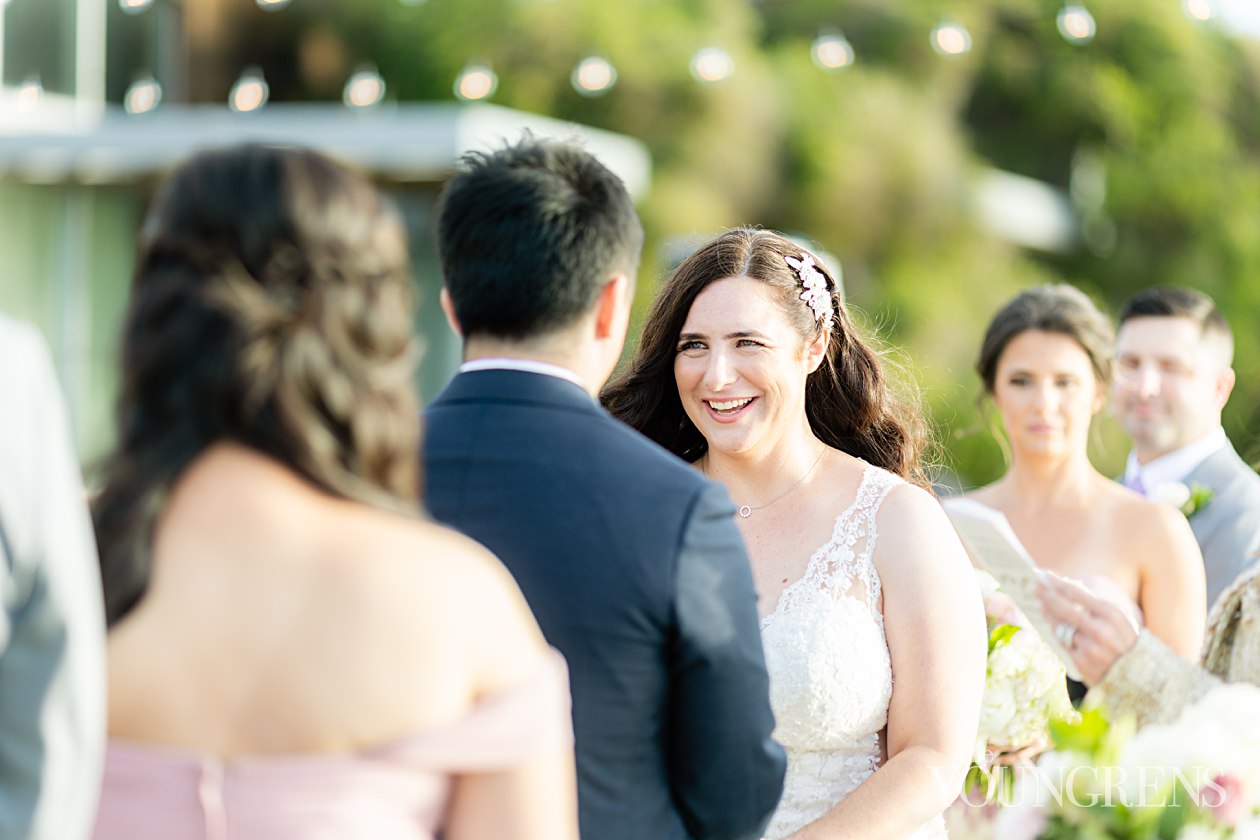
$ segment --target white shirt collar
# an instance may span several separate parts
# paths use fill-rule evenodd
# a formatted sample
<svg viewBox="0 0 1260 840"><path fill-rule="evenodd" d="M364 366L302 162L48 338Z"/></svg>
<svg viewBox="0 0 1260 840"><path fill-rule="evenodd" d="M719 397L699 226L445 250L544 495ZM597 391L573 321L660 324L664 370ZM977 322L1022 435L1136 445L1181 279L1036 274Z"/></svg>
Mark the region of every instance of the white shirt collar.
<svg viewBox="0 0 1260 840"><path fill-rule="evenodd" d="M1188 475L1204 461L1228 444L1228 439L1222 427L1218 427L1203 437L1179 449L1161 456L1144 465L1139 464L1135 453L1131 451L1128 456L1125 473L1125 481L1129 480L1135 475L1140 475L1143 487L1149 490L1163 483L1175 482L1183 483Z"/></svg>
<svg viewBox="0 0 1260 840"><path fill-rule="evenodd" d="M586 386L573 371L558 365L540 361L526 359L503 357L495 357L472 360L462 363L459 368L460 373L491 370L510 370L527 372L550 376L571 382L587 392Z"/></svg>

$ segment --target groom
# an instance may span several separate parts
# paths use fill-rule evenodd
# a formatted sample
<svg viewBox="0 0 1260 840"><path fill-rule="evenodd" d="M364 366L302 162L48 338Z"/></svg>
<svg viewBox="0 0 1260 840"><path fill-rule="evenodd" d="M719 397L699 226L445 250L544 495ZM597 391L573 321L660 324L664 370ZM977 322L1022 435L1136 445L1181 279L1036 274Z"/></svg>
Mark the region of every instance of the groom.
<svg viewBox="0 0 1260 840"><path fill-rule="evenodd" d="M1230 327L1209 296L1192 289L1168 286L1144 290L1125 303L1119 317L1113 397L1115 415L1133 441L1123 482L1146 495L1160 497L1160 485L1201 487L1198 509L1188 512L1189 521L1204 558L1209 608L1220 593L1255 561L1260 547L1260 476L1239 457L1222 428L1221 415L1236 380L1232 365L1233 337Z"/></svg>
<svg viewBox="0 0 1260 840"><path fill-rule="evenodd" d="M426 411L426 498L433 516L481 541L511 569L548 639L567 659L571 674L581 834L589 840L657 840L759 837L781 794L785 758L770 736L773 721L748 562L725 491L605 413L594 398L620 358L627 327L643 231L623 184L590 155L570 145L530 138L495 153L470 155L443 191L437 233L444 275L443 308L465 345L461 371Z"/></svg>

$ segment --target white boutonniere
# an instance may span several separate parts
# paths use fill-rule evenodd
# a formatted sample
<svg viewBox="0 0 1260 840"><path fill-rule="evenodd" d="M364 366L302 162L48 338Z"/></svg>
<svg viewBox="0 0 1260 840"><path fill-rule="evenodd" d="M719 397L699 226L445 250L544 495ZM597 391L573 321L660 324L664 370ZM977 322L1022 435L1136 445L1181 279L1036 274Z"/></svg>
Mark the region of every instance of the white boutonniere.
<svg viewBox="0 0 1260 840"><path fill-rule="evenodd" d="M1152 490L1151 498L1179 509L1188 519L1207 505L1213 496L1213 489L1194 481L1189 485L1176 481L1157 484Z"/></svg>

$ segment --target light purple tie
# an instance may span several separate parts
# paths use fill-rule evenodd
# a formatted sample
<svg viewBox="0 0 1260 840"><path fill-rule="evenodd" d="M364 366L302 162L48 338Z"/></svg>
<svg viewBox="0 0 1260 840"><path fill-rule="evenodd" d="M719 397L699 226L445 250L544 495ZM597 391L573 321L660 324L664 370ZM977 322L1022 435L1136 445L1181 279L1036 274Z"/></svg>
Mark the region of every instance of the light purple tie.
<svg viewBox="0 0 1260 840"><path fill-rule="evenodd" d="M1144 496L1145 496L1145 489L1139 473L1135 472L1130 476L1125 479L1124 483L1126 487Z"/></svg>

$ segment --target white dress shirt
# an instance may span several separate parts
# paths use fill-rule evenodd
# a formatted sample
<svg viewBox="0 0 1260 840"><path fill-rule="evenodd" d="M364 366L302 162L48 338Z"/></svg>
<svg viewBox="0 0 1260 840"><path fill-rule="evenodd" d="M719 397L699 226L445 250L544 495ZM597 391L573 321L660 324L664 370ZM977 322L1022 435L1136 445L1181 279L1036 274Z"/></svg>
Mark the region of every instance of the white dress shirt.
<svg viewBox="0 0 1260 840"><path fill-rule="evenodd" d="M1149 496L1153 490L1161 484L1184 483L1189 474L1207 459L1229 443L1222 426L1218 427L1203 437L1183 447L1156 458L1144 465L1139 464L1135 453L1131 451L1128 456L1123 483L1133 488L1135 479L1139 482L1143 493Z"/></svg>
<svg viewBox="0 0 1260 840"><path fill-rule="evenodd" d="M528 372L550 376L570 381L586 392L588 388L573 371L558 365L535 360L504 357L493 357L473 360L462 363L459 368L460 373L490 370L510 370Z"/></svg>

